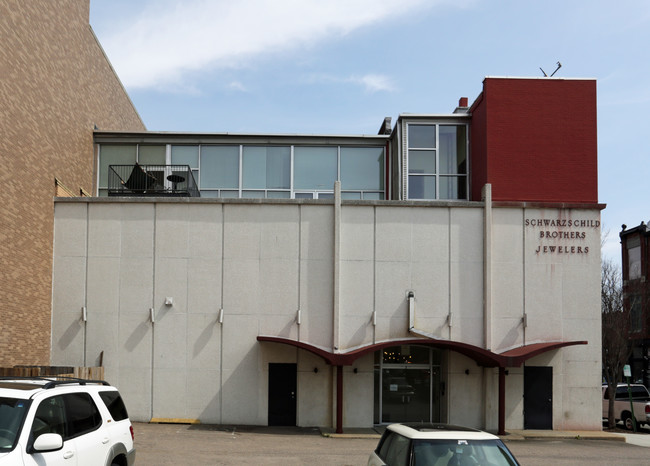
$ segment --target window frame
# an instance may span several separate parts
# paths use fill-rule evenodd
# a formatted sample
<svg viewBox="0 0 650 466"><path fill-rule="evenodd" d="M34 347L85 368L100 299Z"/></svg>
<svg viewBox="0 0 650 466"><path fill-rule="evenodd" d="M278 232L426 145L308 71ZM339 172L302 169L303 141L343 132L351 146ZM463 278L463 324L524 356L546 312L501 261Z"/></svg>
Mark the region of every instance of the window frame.
<svg viewBox="0 0 650 466"><path fill-rule="evenodd" d="M166 165L172 165L172 148L182 146L198 147L198 165L190 167L202 197L213 198L297 199L296 194L302 194L311 193L313 199L328 198L333 195L333 185L329 187L299 188L295 187L295 148L330 148L336 151L336 181L341 181L341 150L360 148L368 148L377 149L381 154L381 169L377 183L378 189L370 188L362 188L356 189L342 186L342 199L377 200L385 200L387 195L386 177L387 163L387 148L385 143L356 144L343 142L330 144L320 143L299 144L282 142L270 143L214 142L206 141L202 142L158 142L154 143L104 142L97 142L98 167L102 162L102 147L113 146L135 146L135 162L139 162L140 146L166 146ZM246 147L286 147L290 148L289 171L290 188L268 188L262 189L244 188L244 155ZM214 146L233 147L238 147L238 174L237 187L202 187L201 162L204 147L216 147ZM100 183L100 174L98 169L97 178L97 194L101 196L109 188ZM264 197L245 195L254 192L264 193Z"/></svg>
<svg viewBox="0 0 650 466"><path fill-rule="evenodd" d="M403 192L408 200L421 201L441 200L448 201L469 201L470 155L470 122L446 119L405 120L404 129L404 138L402 158L405 172ZM440 134L440 127L446 126L465 127L465 173L441 173L440 160L441 143ZM434 139L435 147L411 147L409 136L411 126L431 126L435 128ZM411 152L434 152L434 172L411 173ZM417 177L426 178L433 178L435 187L435 197L427 198L411 197L411 184ZM452 179L457 181L456 192L461 187L459 183L464 182L464 198L453 198L441 197L441 184L442 179Z"/></svg>

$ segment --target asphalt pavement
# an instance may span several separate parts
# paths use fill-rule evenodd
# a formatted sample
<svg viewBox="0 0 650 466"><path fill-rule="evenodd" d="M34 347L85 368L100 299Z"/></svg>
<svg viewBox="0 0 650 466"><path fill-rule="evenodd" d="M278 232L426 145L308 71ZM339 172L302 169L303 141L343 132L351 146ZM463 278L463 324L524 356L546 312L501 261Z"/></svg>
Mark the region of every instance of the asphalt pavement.
<svg viewBox="0 0 650 466"><path fill-rule="evenodd" d="M365 465L370 453L376 446L381 429L349 429L343 434L335 434L332 430L315 428L251 426L230 426L134 423L136 450L136 465L273 465L283 466L316 464L321 465ZM570 465L650 465L650 433L618 433L595 431L512 431L502 437L522 465L532 466L553 464L553 466Z"/></svg>

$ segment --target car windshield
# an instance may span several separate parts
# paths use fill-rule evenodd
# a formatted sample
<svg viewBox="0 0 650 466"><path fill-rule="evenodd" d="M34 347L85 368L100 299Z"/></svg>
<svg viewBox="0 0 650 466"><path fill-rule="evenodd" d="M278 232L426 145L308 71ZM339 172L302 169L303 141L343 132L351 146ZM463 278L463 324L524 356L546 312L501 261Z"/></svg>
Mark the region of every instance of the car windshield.
<svg viewBox="0 0 650 466"><path fill-rule="evenodd" d="M505 466L518 466L517 462L504 444L499 440L422 440L413 440L413 464L417 466L438 465L476 465Z"/></svg>
<svg viewBox="0 0 650 466"><path fill-rule="evenodd" d="M11 451L15 447L23 422L25 416L27 412L28 400L21 399L0 397L0 453Z"/></svg>

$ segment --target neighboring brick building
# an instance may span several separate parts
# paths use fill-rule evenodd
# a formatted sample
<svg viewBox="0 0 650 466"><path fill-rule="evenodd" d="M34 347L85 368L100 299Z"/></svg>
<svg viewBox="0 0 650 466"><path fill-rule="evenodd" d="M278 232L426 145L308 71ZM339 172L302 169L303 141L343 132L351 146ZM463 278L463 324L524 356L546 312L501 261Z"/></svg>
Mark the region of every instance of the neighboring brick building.
<svg viewBox="0 0 650 466"><path fill-rule="evenodd" d="M50 364L51 291L53 224L53 196L76 195L94 192L93 167L94 159L93 128L143 131L145 127L100 46L89 24L89 0L49 0L41 1L3 0L0 4L0 157L4 175L0 192L0 317L0 366L19 364Z"/></svg>
<svg viewBox="0 0 650 466"><path fill-rule="evenodd" d="M642 222L638 226L627 229L626 224L620 233L622 254L622 276L625 299L630 308L630 338L633 346L630 361L633 381L650 386L650 229L646 223Z"/></svg>

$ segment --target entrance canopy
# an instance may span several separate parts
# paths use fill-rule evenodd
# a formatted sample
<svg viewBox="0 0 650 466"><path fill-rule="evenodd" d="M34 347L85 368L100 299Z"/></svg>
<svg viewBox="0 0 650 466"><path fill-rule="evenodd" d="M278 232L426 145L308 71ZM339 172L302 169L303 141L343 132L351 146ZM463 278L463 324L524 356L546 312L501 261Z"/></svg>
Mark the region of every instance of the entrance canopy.
<svg viewBox="0 0 650 466"><path fill-rule="evenodd" d="M587 344L587 341L545 342L522 346L500 353L496 353L470 344L446 340L422 338L396 339L368 345L343 353L336 353L307 343L280 337L266 336L258 336L257 340L261 342L270 342L291 345L310 352L321 357L329 364L335 366L342 366L351 365L359 358L369 353L388 347L399 345L420 345L452 350L462 354L474 360L478 365L486 367L518 367L529 359L545 352L568 346Z"/></svg>

